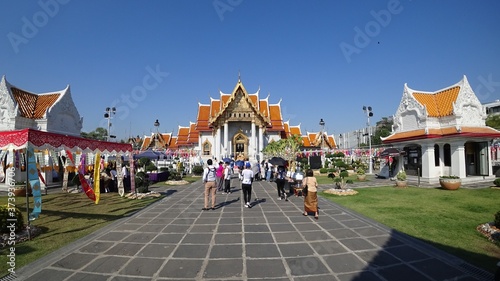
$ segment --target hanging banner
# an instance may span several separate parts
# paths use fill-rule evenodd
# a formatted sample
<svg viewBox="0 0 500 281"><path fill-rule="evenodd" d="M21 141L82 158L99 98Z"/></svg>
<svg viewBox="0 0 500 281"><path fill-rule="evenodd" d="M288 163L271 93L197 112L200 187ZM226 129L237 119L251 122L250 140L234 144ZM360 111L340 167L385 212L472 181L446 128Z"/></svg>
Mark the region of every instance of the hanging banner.
<svg viewBox="0 0 500 281"><path fill-rule="evenodd" d="M130 162L130 185L131 191L132 193L136 193L135 188L135 177L134 164L133 155L131 155L129 159L132 159L128 162Z"/></svg>
<svg viewBox="0 0 500 281"><path fill-rule="evenodd" d="M95 200L95 204L99 204L98 203L100 199L100 154L99 152L95 155L94 164L93 175Z"/></svg>
<svg viewBox="0 0 500 281"><path fill-rule="evenodd" d="M82 186L83 191L84 191L88 198L95 202L96 200L95 194L93 190L90 186L85 178L84 174L85 168L85 156L86 155L82 154L80 160L80 166L78 172L79 179Z"/></svg>
<svg viewBox="0 0 500 281"><path fill-rule="evenodd" d="M68 168L67 170L68 162L69 162L67 158L68 157L65 157L61 156L61 161L64 168L63 176L62 189L63 192L67 192L68 190Z"/></svg>
<svg viewBox="0 0 500 281"><path fill-rule="evenodd" d="M119 153L116 157L116 165L117 177L118 183L117 181L118 192L121 197L123 197L125 192L124 188L123 177L122 164L122 157Z"/></svg>
<svg viewBox="0 0 500 281"><path fill-rule="evenodd" d="M29 186L32 191L33 200L34 204L32 213L30 215L30 220L38 218L41 211L42 204L40 183L39 179L38 170L36 164L36 160L33 148L28 146L27 154L28 160L28 180Z"/></svg>

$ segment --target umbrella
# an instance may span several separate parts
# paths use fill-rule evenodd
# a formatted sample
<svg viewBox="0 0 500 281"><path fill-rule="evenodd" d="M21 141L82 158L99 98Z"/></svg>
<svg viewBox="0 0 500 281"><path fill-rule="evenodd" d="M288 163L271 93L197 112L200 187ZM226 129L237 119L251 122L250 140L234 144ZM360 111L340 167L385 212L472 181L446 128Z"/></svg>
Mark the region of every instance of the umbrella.
<svg viewBox="0 0 500 281"><path fill-rule="evenodd" d="M286 160L281 157L273 157L268 161L273 165L280 166L284 166L286 164Z"/></svg>
<svg viewBox="0 0 500 281"><path fill-rule="evenodd" d="M134 159L139 159L145 157L150 159L151 160L158 160L160 157L160 153L151 150L147 150L145 151L140 153L133 156Z"/></svg>
<svg viewBox="0 0 500 281"><path fill-rule="evenodd" d="M390 157L399 156L400 154L400 153L399 149L395 148L389 148L380 153L381 158L382 157Z"/></svg>
<svg viewBox="0 0 500 281"><path fill-rule="evenodd" d="M233 160L230 158L226 158L228 157L222 159L222 160L224 163L227 162L231 163Z"/></svg>
<svg viewBox="0 0 500 281"><path fill-rule="evenodd" d="M242 167L244 166L244 161L240 160L237 160L234 164L235 166Z"/></svg>

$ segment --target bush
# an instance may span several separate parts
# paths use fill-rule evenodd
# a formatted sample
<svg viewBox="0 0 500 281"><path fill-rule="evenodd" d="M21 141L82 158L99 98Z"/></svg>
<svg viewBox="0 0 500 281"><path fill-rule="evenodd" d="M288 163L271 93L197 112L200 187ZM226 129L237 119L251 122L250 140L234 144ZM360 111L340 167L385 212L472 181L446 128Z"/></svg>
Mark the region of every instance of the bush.
<svg viewBox="0 0 500 281"><path fill-rule="evenodd" d="M320 174L325 174L329 171L328 170L327 168L322 168L318 171L320 171Z"/></svg>
<svg viewBox="0 0 500 281"><path fill-rule="evenodd" d="M500 178L496 178L493 183L496 185L494 186L500 187Z"/></svg>
<svg viewBox="0 0 500 281"><path fill-rule="evenodd" d="M149 177L146 173L142 172L138 172L135 176L135 183L137 190L137 192L142 193L146 193L148 192L149 182Z"/></svg>
<svg viewBox="0 0 500 281"><path fill-rule="evenodd" d="M19 209L14 207L15 211L14 213L11 212L13 208L10 208L10 211L9 210L8 205L1 205L0 208L0 233L10 233L11 231L12 230L7 227L13 222L7 220L9 219L13 219L12 215L15 215L15 231L16 233L22 230L24 226L24 219L22 213Z"/></svg>
<svg viewBox="0 0 500 281"><path fill-rule="evenodd" d="M145 170L150 172L158 170L157 169L157 168L154 164L153 162L150 162L146 165Z"/></svg>
<svg viewBox="0 0 500 281"><path fill-rule="evenodd" d="M497 228L500 228L500 211L498 211L495 215L494 224Z"/></svg>
<svg viewBox="0 0 500 281"><path fill-rule="evenodd" d="M405 181L407 179L407 175L405 171L404 170L400 170L397 175L396 177L398 181Z"/></svg>
<svg viewBox="0 0 500 281"><path fill-rule="evenodd" d="M364 175L365 174L365 170L361 168L358 168L357 173L359 175Z"/></svg>
<svg viewBox="0 0 500 281"><path fill-rule="evenodd" d="M199 165L195 165L194 167L193 165L192 172L193 174L199 176L201 176L203 173L203 166Z"/></svg>

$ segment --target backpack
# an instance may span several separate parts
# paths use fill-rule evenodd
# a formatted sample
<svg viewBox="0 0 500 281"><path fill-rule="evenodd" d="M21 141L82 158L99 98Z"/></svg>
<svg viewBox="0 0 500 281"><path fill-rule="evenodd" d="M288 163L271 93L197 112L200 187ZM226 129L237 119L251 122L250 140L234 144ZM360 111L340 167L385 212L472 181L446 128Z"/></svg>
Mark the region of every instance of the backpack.
<svg viewBox="0 0 500 281"><path fill-rule="evenodd" d="M278 172L277 179L283 180L281 179L285 179L285 172L284 170L281 170Z"/></svg>
<svg viewBox="0 0 500 281"><path fill-rule="evenodd" d="M208 167L208 172L204 180L207 181L209 180L207 179L214 179L215 182L216 174L216 168L212 166L213 167Z"/></svg>

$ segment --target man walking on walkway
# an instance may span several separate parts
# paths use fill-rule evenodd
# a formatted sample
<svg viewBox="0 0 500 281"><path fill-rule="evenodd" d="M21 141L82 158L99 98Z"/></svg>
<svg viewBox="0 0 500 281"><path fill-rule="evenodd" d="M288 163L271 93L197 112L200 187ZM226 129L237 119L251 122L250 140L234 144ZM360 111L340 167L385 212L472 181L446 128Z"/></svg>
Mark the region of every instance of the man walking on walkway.
<svg viewBox="0 0 500 281"><path fill-rule="evenodd" d="M204 199L204 208L201 209L204 210L209 210L208 203L209 205L209 197L211 194L212 200L211 209L213 210L215 209L216 199L216 183L215 185L216 177L216 169L212 164L212 160L208 158L207 163L208 167L206 168L205 168L203 176L204 188L205 188L204 193L205 198Z"/></svg>

